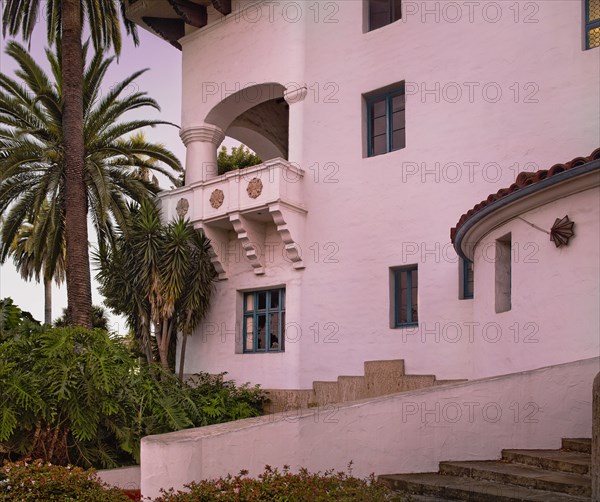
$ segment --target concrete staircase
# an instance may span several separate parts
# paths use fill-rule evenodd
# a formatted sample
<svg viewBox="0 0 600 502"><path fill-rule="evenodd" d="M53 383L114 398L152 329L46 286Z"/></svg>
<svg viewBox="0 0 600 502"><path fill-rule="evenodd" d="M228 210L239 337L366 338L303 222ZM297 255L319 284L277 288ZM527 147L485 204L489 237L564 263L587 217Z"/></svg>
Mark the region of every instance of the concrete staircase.
<svg viewBox="0 0 600 502"><path fill-rule="evenodd" d="M503 450L501 461L454 461L440 462L439 473L404 474L379 476L379 479L393 489L404 494L411 494L410 500L417 502L429 502L449 500L476 502L531 501L548 502L577 502L589 501L591 496L591 479L590 475L591 453L591 439L563 439L561 450Z"/></svg>
<svg viewBox="0 0 600 502"><path fill-rule="evenodd" d="M394 360L368 361L364 362L364 375L358 376L339 376L336 381L314 381L312 389L293 390L283 389L266 389L269 399L265 409L267 413L321 406L378 397L391 394L452 383L463 382L467 380L437 380L435 375L406 375L404 359Z"/></svg>

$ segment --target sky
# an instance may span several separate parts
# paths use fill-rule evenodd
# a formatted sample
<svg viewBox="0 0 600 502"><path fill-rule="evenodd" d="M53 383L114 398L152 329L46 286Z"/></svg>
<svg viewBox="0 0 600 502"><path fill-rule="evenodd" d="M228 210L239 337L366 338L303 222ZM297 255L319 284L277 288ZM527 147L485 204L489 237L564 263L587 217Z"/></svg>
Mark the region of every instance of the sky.
<svg viewBox="0 0 600 502"><path fill-rule="evenodd" d="M136 87L131 91L144 91L157 101L161 108L161 113L148 109L140 113L146 117L159 118L176 124L180 124L181 78L181 52L156 36L139 28L140 44L135 48L132 39L123 37L123 47L119 60L112 65L102 87L108 91L112 85L124 79L136 71L146 68L150 69L135 81ZM34 282L26 282L21 279L11 262L7 261L4 265L0 265L0 298L11 296L16 304L24 310L31 312L36 319L43 320L44 314L44 293L43 286ZM185 149L179 137L177 128L170 126L161 126L145 131L147 137L164 145L176 154L184 165L185 161ZM30 46L30 52L39 64L47 68L44 50L47 45L45 26L41 23L36 28ZM15 63L4 52L8 38L0 37L0 71L12 77L14 76ZM67 303L66 296L66 286L55 287L53 293L53 318L58 317ZM110 315L112 330L123 333L127 330L122 318ZM97 293L95 280L93 286L93 303L102 306L102 297ZM92 278L96 275L92 263ZM93 232L89 234L93 245ZM132 112L128 117L137 118ZM170 185L164 184L165 189Z"/></svg>

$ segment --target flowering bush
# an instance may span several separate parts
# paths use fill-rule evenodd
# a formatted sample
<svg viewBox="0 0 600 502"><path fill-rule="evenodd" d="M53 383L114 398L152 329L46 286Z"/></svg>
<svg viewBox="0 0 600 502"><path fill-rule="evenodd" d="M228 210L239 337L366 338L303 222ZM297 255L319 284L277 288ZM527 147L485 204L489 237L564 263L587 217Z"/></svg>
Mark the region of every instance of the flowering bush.
<svg viewBox="0 0 600 502"><path fill-rule="evenodd" d="M42 501L79 502L132 502L122 491L115 488L109 488L100 482L93 471L86 471L78 467L60 467L38 460L31 463L24 462L6 463L0 469L0 501L38 502Z"/></svg>
<svg viewBox="0 0 600 502"><path fill-rule="evenodd" d="M302 502L310 500L312 502L337 501L348 502L355 501L368 502L401 501L402 497L376 481L373 475L364 480L343 472L326 471L325 473L309 473L307 469L302 469L296 474L291 474L289 466L284 466L283 471L267 466L257 480L247 477L247 471L242 471L236 476L228 476L217 480L194 482L186 486L188 492L165 491L155 502L206 502L218 500L224 502Z"/></svg>

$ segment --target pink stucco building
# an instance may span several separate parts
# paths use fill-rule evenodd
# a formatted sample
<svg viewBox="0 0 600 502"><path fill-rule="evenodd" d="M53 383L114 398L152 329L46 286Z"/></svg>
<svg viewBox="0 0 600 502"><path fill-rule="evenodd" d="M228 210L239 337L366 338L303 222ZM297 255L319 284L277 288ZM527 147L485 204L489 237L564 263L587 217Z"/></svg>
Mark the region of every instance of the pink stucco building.
<svg viewBox="0 0 600 502"><path fill-rule="evenodd" d="M572 0L496 2L379 0L305 1L188 1L130 0L128 17L180 48L183 60L182 139L187 148L185 186L161 196L165 219L183 214L210 237L219 278L209 316L187 343L186 373L228 371L230 378L281 391L317 391L312 382L336 382L339 376L364 375L366 361L403 360L407 373L470 380L517 373L565 363L574 363L571 378L578 379L582 361L599 356L599 290L598 283L600 150L600 5L595 1ZM263 164L217 176L217 149L226 136L239 140L259 154ZM560 246L549 238L555 222L567 216L574 226L559 224ZM513 436L543 443L545 428L536 435L521 431ZM576 420L578 429L560 432L585 434L590 425ZM386 471L374 459L363 471ZM550 429L569 415L558 413ZM346 465L333 453L325 459Z"/></svg>

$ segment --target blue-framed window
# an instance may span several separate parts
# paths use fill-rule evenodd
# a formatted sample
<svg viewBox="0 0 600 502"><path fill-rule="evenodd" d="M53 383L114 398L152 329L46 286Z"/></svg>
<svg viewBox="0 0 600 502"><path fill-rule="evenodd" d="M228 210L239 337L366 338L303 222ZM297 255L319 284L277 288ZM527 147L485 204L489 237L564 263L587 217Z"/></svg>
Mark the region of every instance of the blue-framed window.
<svg viewBox="0 0 600 502"><path fill-rule="evenodd" d="M412 266L393 269L394 279L394 323L395 327L401 327L418 325L418 266Z"/></svg>
<svg viewBox="0 0 600 502"><path fill-rule="evenodd" d="M590 49L600 47L600 0L585 0L585 27L586 49Z"/></svg>
<svg viewBox="0 0 600 502"><path fill-rule="evenodd" d="M243 353L274 352L284 352L285 324L285 288L248 292L244 293Z"/></svg>
<svg viewBox="0 0 600 502"><path fill-rule="evenodd" d="M368 156L370 157L401 149L406 146L405 123L405 85L402 81L397 87L385 93L366 97L368 129Z"/></svg>
<svg viewBox="0 0 600 502"><path fill-rule="evenodd" d="M472 299L474 296L474 266L473 262L465 259L461 257L462 277L462 292L461 299Z"/></svg>
<svg viewBox="0 0 600 502"><path fill-rule="evenodd" d="M401 19L401 0L368 0L368 6L369 24L368 26L370 31L380 28Z"/></svg>

